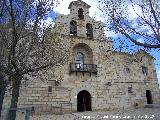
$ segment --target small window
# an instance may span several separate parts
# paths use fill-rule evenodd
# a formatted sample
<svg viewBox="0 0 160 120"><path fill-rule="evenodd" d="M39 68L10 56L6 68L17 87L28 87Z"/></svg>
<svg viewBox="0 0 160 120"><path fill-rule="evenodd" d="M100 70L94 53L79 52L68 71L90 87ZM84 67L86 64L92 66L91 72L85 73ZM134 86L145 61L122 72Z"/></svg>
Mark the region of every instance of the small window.
<svg viewBox="0 0 160 120"><path fill-rule="evenodd" d="M55 81L55 86L59 86L60 85L60 81L56 80Z"/></svg>
<svg viewBox="0 0 160 120"><path fill-rule="evenodd" d="M52 86L48 86L48 92L51 93L52 91Z"/></svg>
<svg viewBox="0 0 160 120"><path fill-rule="evenodd" d="M78 13L78 18L82 20L83 18L84 20L84 17L83 12L84 12L82 8L79 8Z"/></svg>
<svg viewBox="0 0 160 120"><path fill-rule="evenodd" d="M130 73L130 68L126 67L125 69L127 73Z"/></svg>
<svg viewBox="0 0 160 120"><path fill-rule="evenodd" d="M86 26L86 32L87 38L92 39L93 37L93 29L91 24L89 23L87 23Z"/></svg>
<svg viewBox="0 0 160 120"><path fill-rule="evenodd" d="M70 35L77 35L77 25L76 21L71 21L70 24Z"/></svg>
<svg viewBox="0 0 160 120"><path fill-rule="evenodd" d="M142 66L142 72L144 75L148 75L148 68L144 66Z"/></svg>
<svg viewBox="0 0 160 120"><path fill-rule="evenodd" d="M133 93L133 89L131 85L129 88L128 86L128 93Z"/></svg>
<svg viewBox="0 0 160 120"><path fill-rule="evenodd" d="M34 110L35 112L35 107L33 105L31 108L32 113Z"/></svg>

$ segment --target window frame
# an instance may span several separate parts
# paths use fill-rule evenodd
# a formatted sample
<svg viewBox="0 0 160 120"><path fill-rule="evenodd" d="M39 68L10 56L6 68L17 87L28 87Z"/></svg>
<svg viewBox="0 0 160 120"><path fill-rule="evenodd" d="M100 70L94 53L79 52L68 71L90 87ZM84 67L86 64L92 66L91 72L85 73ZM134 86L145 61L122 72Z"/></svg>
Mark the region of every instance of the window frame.
<svg viewBox="0 0 160 120"><path fill-rule="evenodd" d="M71 20L73 21L70 21L70 35L72 35L76 36L77 34L77 22L75 20Z"/></svg>
<svg viewBox="0 0 160 120"><path fill-rule="evenodd" d="M131 69L129 67L125 67L125 72L129 74L130 72L131 74Z"/></svg>
<svg viewBox="0 0 160 120"><path fill-rule="evenodd" d="M52 93L52 86L48 86L48 93Z"/></svg>
<svg viewBox="0 0 160 120"><path fill-rule="evenodd" d="M142 72L144 75L148 75L148 68L145 66L141 66Z"/></svg>
<svg viewBox="0 0 160 120"><path fill-rule="evenodd" d="M84 60L85 56L82 52L77 52L76 54L75 63L79 64L77 63L82 64L80 63L84 64ZM78 60L82 62L77 62ZM80 55L82 56L77 56ZM78 58L78 59L77 60L77 58Z"/></svg>
<svg viewBox="0 0 160 120"><path fill-rule="evenodd" d="M130 86L128 88L128 93L133 93L133 88L134 87Z"/></svg>

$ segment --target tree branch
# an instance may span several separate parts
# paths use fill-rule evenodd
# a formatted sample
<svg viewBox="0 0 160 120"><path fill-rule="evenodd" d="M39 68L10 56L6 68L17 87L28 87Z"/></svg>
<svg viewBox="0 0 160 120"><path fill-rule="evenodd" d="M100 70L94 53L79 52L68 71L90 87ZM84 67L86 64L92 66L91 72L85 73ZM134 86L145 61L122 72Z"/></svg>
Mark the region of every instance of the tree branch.
<svg viewBox="0 0 160 120"><path fill-rule="evenodd" d="M127 33L121 26L116 23L116 25L118 29L121 33L122 34L124 35L134 43L137 45L142 46L148 48L160 48L160 44L155 44L155 45L144 43L139 42L133 38L128 34Z"/></svg>
<svg viewBox="0 0 160 120"><path fill-rule="evenodd" d="M60 60L54 63L54 62L47 63L49 64L44 65L34 68L28 68L23 72L22 73L22 74L26 74L31 72L35 72L45 69L49 67L52 67L56 65L56 64L61 62L62 61L64 60L62 59L58 59Z"/></svg>
<svg viewBox="0 0 160 120"><path fill-rule="evenodd" d="M159 28L160 27L160 23L156 15L156 13L152 5L152 1L150 0L149 0L149 4L151 9L151 13L152 13L155 20L158 24Z"/></svg>

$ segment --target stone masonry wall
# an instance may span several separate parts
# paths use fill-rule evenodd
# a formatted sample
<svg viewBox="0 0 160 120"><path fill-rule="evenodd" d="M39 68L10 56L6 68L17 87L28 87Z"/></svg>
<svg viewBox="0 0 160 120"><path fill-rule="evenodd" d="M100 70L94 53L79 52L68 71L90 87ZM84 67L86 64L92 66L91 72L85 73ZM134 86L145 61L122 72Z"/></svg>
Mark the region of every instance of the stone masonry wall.
<svg viewBox="0 0 160 120"><path fill-rule="evenodd" d="M72 104L73 111L77 111L77 96L80 91L85 90L89 92L91 96L91 102L92 110L101 110L103 109L110 110L118 108L122 108L135 107L136 103L140 106L147 103L146 96L146 90L150 90L152 94L153 102L156 103L160 102L159 99L159 93L158 82L155 69L154 62L154 58L142 51L140 51L134 54L123 53L121 52L116 52L112 50L112 44L111 39L104 36L104 32L102 23L94 20L90 18L88 13L89 9L84 6L70 6L71 12L75 14L64 15L58 14L56 21L56 26L62 26L62 30L58 32L62 34L60 37L66 44L69 49L69 57L65 65L59 65L47 71L47 74L40 74L45 77L40 81L38 77L33 79L33 77L28 78L32 82L25 89L23 87L24 93L20 95L19 100L19 106L28 106L49 105L58 106L62 103L68 103ZM70 73L70 63L74 63L76 55L78 50L85 53L85 63L89 64L93 64L97 65L97 74L90 73L74 72ZM75 20L77 23L77 37L69 34L71 20ZM86 27L85 29L87 23L91 23L93 26L93 39L87 39L86 32ZM80 7L84 8L85 13L84 20L79 20L77 17L77 11ZM144 75L142 71L142 66L144 66L147 68L148 74ZM10 103L8 101L6 105Z"/></svg>

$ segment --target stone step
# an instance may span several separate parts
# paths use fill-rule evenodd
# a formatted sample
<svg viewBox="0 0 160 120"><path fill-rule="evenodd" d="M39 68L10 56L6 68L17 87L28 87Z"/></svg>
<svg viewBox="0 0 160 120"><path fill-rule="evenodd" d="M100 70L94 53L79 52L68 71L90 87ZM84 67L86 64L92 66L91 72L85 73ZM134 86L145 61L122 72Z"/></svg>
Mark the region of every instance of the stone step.
<svg viewBox="0 0 160 120"><path fill-rule="evenodd" d="M143 106L145 107L143 108L160 108L160 104L147 104Z"/></svg>

